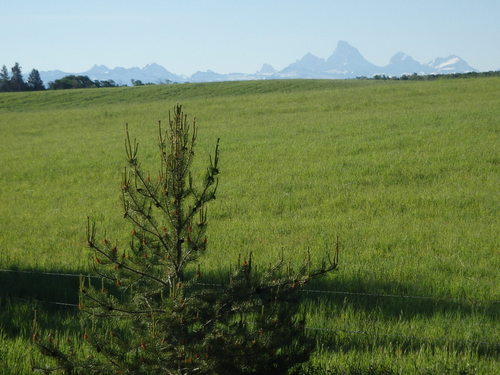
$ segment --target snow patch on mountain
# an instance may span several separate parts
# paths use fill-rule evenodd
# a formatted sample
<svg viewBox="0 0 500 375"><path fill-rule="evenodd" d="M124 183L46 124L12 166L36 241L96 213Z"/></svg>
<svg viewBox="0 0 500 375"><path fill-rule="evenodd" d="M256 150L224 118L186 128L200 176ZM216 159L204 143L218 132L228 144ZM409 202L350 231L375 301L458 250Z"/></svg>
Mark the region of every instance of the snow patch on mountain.
<svg viewBox="0 0 500 375"><path fill-rule="evenodd" d="M461 60L459 59L461 58L455 57L449 60L442 63L434 67L437 69L442 69L451 65L458 63Z"/></svg>

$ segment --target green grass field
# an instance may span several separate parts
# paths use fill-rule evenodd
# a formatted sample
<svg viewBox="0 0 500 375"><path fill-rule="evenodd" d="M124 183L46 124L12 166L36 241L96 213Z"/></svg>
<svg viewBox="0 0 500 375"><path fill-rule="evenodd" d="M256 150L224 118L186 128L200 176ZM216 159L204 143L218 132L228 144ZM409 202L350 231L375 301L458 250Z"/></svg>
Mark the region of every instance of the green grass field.
<svg viewBox="0 0 500 375"><path fill-rule="evenodd" d="M500 315L499 250L500 78L481 78L418 82L388 81L330 81L298 80L169 85L139 87L0 94L0 269L84 273L89 269L84 230L88 214L109 237L126 244L130 228L121 215L119 184L125 161L123 138L125 122L140 143L140 157L154 176L156 172L156 137L158 120L166 121L169 108L181 102L186 112L197 117L199 133L195 170L201 175L217 138L221 137L221 175L218 198L209 208L209 251L201 261L208 273L228 266L240 254L253 253L259 262L276 260L282 249L291 261L298 263L308 250L319 260L326 249L333 249L337 235L341 242L340 271L308 288L340 292L422 296L429 298L420 299L317 293L304 293L304 306L309 309L311 333L318 333L318 349L312 361L342 373L498 374L500 345L499 319ZM30 356L40 358L29 342L33 304L3 297L0 301L0 374L31 374ZM0 295L70 302L76 301L77 280L68 277L0 272ZM67 338L79 334L73 312L38 304L37 311L41 324Z"/></svg>

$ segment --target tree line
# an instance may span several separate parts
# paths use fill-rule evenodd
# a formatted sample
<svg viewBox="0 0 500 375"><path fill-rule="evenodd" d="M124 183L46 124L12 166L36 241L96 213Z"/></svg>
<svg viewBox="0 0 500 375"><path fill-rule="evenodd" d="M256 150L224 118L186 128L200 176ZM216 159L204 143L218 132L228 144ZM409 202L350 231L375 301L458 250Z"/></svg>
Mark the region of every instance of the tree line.
<svg viewBox="0 0 500 375"><path fill-rule="evenodd" d="M11 73L10 75L7 68L4 64L0 72L0 92L30 91L34 91L45 90L45 86L43 82L40 77L39 71L35 69L32 70L29 75L27 81L24 81L22 74L21 67L17 61L11 69Z"/></svg>
<svg viewBox="0 0 500 375"><path fill-rule="evenodd" d="M415 73L411 74L406 74L399 76L375 75L371 79L378 80L407 80L428 81L440 79L472 78L485 77L500 77L500 69L499 71L477 72L458 73L440 74L430 74L422 75ZM369 79L371 78L363 77L357 77L357 79Z"/></svg>
<svg viewBox="0 0 500 375"><path fill-rule="evenodd" d="M12 68L10 74L5 64L0 71L0 92L33 91L45 90L46 87L40 76L39 70L35 69L31 71L26 82L22 74L21 66L16 62ZM48 89L56 90L61 89L95 88L110 87L116 87L121 86L113 80L91 80L87 75L68 75L62 78L57 79L48 83ZM131 79L132 86L154 85L154 83L144 83L140 80ZM164 84L170 84L174 82L165 79Z"/></svg>
<svg viewBox="0 0 500 375"><path fill-rule="evenodd" d="M5 64L0 71L0 92L38 91L47 89L40 76L39 70L33 68L25 82L20 64L16 62L9 72ZM120 86L112 80L91 80L88 76L82 75L69 75L48 83L48 89L55 89L91 88L112 87Z"/></svg>

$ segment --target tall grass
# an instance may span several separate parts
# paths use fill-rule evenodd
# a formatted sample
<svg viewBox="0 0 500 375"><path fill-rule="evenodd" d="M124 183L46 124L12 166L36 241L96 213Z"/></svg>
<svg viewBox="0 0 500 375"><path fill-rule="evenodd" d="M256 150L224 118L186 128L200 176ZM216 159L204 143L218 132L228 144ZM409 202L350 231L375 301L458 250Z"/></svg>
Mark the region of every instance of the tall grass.
<svg viewBox="0 0 500 375"><path fill-rule="evenodd" d="M199 174L215 139L221 137L221 178L218 199L209 208L209 253L201 260L208 274L228 265L237 255L253 252L258 261L268 262L276 259L281 249L296 263L308 250L319 259L339 235L342 246L340 272L313 288L345 291L430 296L430 302L420 304L388 298L322 297L319 301L306 299L305 304L312 304L311 327L385 333L389 336L327 332L333 339L323 340L316 358L329 366L384 363L403 373L442 369L450 361L461 368L469 362L478 373L486 373L497 364L498 346L477 349L473 344L459 346L457 341L483 341L498 344L499 258L499 147L498 131L500 79L494 78L424 82L328 81L273 81L177 85L35 93L7 93L0 96L0 268L43 271L88 272L87 253L84 247L85 216L93 216L110 237L125 243L130 229L120 216L119 183L124 161L123 142L125 121L140 142L140 155L152 174L156 173L155 142L157 123L176 102L183 102L186 112L197 116L200 129L196 168ZM72 283L50 281L45 277L0 274L2 294L71 300ZM8 319L3 318L0 326L9 327ZM19 335L5 340L21 340ZM397 338L397 334L415 339ZM435 369L429 364L439 362Z"/></svg>

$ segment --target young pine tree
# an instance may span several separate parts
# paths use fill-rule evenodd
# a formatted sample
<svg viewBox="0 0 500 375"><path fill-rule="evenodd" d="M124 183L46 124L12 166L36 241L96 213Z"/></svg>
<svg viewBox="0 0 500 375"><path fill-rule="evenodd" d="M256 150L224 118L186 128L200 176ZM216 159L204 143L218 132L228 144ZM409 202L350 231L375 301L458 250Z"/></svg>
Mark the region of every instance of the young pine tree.
<svg viewBox="0 0 500 375"><path fill-rule="evenodd" d="M307 361L313 347L311 338L305 334L305 320L299 313L297 290L311 279L337 269L337 258L313 270L308 260L295 272L282 260L274 266L256 270L251 256L235 261L234 270L216 284L207 283L203 278L200 257L207 249L207 204L216 198L219 170L219 149L218 141L202 182L196 185L190 172L197 134L196 122L189 123L180 106L175 106L166 132L159 125L159 143L160 166L158 175L153 177L142 170L138 157L138 142L131 140L127 128L125 144L128 164L122 179L122 197L124 217L133 227L128 248L124 250L107 238L97 242L95 225L88 221L87 242L93 253L93 271L103 280L98 287L82 280L80 306L84 319L83 342L94 355L85 357L77 352L76 347L66 350L56 341L47 340L37 341L38 346L59 364L55 368L70 374L280 374L286 374L295 366Z"/></svg>

